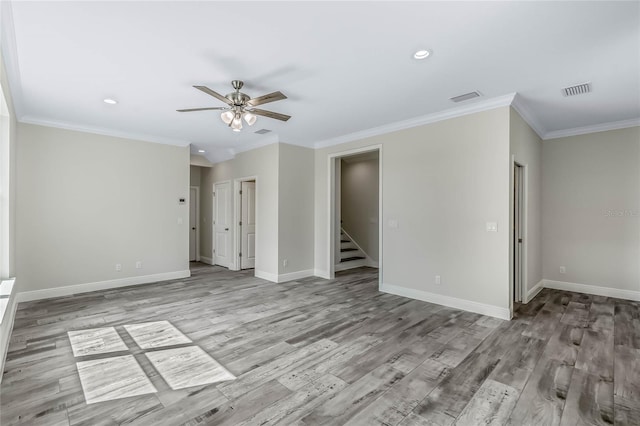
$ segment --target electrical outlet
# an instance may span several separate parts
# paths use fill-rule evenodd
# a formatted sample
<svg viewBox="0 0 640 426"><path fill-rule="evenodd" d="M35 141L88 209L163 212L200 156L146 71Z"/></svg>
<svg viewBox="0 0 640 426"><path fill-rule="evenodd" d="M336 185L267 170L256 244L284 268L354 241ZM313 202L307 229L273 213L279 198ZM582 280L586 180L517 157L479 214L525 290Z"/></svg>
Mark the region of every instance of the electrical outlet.
<svg viewBox="0 0 640 426"><path fill-rule="evenodd" d="M141 269L142 267L142 261L137 261L135 265L136 269Z"/></svg>
<svg viewBox="0 0 640 426"><path fill-rule="evenodd" d="M435 278L435 283L436 285L440 285L441 283L441 277L440 275L436 275Z"/></svg>
<svg viewBox="0 0 640 426"><path fill-rule="evenodd" d="M566 272L566 267L564 266L560 266L559 271L561 274L565 274Z"/></svg>
<svg viewBox="0 0 640 426"><path fill-rule="evenodd" d="M288 265L288 259L284 259L283 262L283 267L287 267Z"/></svg>
<svg viewBox="0 0 640 426"><path fill-rule="evenodd" d="M122 265L120 264L116 264L115 266L115 270L118 272L120 272L122 269Z"/></svg>

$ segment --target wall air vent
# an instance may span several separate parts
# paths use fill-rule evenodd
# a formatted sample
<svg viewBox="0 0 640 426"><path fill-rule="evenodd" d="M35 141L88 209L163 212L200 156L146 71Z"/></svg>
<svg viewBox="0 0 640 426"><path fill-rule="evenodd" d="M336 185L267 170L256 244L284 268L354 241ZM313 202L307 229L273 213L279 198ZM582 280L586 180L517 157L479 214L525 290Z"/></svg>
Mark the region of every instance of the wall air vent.
<svg viewBox="0 0 640 426"><path fill-rule="evenodd" d="M265 129L261 129L253 133L258 134L264 134L272 132L270 131L272 130Z"/></svg>
<svg viewBox="0 0 640 426"><path fill-rule="evenodd" d="M457 103L476 98L481 96L481 93L477 91L473 91L468 93L457 96L450 98L450 100Z"/></svg>
<svg viewBox="0 0 640 426"><path fill-rule="evenodd" d="M593 90L590 82L586 82L588 83L584 83L568 87L562 89L562 92L565 97L579 95L589 93Z"/></svg>

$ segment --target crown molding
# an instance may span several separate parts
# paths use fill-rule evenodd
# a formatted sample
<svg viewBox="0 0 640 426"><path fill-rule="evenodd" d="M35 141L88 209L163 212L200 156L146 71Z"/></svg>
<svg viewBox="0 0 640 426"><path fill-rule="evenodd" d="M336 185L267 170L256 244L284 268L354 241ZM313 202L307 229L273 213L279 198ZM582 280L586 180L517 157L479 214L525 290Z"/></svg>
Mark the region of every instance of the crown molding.
<svg viewBox="0 0 640 426"><path fill-rule="evenodd" d="M29 116L26 116L19 120L20 123L38 125L62 129L83 132L100 135L141 141L169 145L180 146L182 147L190 145L191 142L183 140L158 137L151 135L129 132L119 131L93 126L87 126L59 121L41 119Z"/></svg>
<svg viewBox="0 0 640 426"><path fill-rule="evenodd" d="M640 126L640 118L631 119L594 125L562 130L547 132L542 139L547 140L565 137L574 136L605 131L621 129Z"/></svg>
<svg viewBox="0 0 640 426"><path fill-rule="evenodd" d="M411 128L446 120L493 109L500 107L511 105L515 97L515 92L507 95L492 98L467 105L446 110L410 119L384 125L316 142L313 147L316 149L323 148L348 142L359 140L392 132Z"/></svg>
<svg viewBox="0 0 640 426"><path fill-rule="evenodd" d="M12 1L0 1L0 15L1 19L0 24L0 37L3 60L7 75L7 80L9 84L10 94L10 98L15 116L19 119L24 112L22 100L22 85L20 76L18 56L16 44L12 5Z"/></svg>
<svg viewBox="0 0 640 426"><path fill-rule="evenodd" d="M511 106L541 139L544 139L544 136L547 132L539 121L527 106L522 96L516 93L512 102Z"/></svg>

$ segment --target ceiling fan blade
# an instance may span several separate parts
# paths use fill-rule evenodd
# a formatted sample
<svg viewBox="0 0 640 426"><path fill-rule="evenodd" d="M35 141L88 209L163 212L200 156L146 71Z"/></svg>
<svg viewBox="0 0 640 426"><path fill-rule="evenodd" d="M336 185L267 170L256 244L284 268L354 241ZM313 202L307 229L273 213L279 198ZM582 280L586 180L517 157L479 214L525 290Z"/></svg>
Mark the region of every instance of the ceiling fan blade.
<svg viewBox="0 0 640 426"><path fill-rule="evenodd" d="M225 110L229 108L227 107L205 107L203 108L198 108L182 109L176 110L179 112L191 112L195 111L212 110Z"/></svg>
<svg viewBox="0 0 640 426"><path fill-rule="evenodd" d="M249 111L254 114L283 121L285 121L285 122L291 118L291 116L274 112L265 110L252 108Z"/></svg>
<svg viewBox="0 0 640 426"><path fill-rule="evenodd" d="M195 88L202 91L207 94L216 98L229 105L233 105L233 102L224 96L212 90L205 86L192 86Z"/></svg>
<svg viewBox="0 0 640 426"><path fill-rule="evenodd" d="M251 99L247 103L248 105L253 106L257 106L263 104L280 100L288 98L284 94L279 91L271 93Z"/></svg>

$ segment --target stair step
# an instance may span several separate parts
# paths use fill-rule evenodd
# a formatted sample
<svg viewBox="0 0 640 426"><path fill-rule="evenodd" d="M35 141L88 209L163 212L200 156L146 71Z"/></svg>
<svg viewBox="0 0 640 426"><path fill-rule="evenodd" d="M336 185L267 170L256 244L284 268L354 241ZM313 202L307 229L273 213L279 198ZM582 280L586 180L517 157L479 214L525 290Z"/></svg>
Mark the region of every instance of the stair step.
<svg viewBox="0 0 640 426"><path fill-rule="evenodd" d="M364 260L365 258L366 257L357 256L353 256L355 257L350 257L342 259L341 259L340 263L347 262L357 260Z"/></svg>
<svg viewBox="0 0 640 426"><path fill-rule="evenodd" d="M351 242L350 240L341 240L342 243L346 243Z"/></svg>
<svg viewBox="0 0 640 426"><path fill-rule="evenodd" d="M341 248L341 252L357 251L358 249L354 247L351 247L347 248Z"/></svg>

